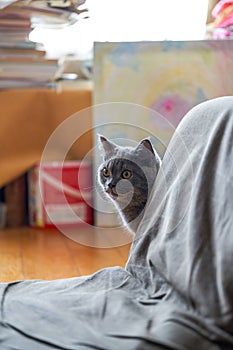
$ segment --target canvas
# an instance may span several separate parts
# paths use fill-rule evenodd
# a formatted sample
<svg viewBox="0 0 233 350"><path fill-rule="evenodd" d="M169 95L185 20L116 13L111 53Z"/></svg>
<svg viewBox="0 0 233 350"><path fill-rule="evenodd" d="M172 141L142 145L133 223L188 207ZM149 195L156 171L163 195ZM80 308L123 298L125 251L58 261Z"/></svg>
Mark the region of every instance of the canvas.
<svg viewBox="0 0 233 350"><path fill-rule="evenodd" d="M99 133L124 144L136 144L139 140L149 136L154 146L162 156L175 129L185 114L195 105L203 101L216 97L233 94L233 42L228 40L204 40L202 41L172 41L150 42L124 42L120 43L100 42L95 43L94 58L94 117L95 135ZM120 221L117 218L113 207L97 193L95 201L96 217L96 225L101 226L119 225ZM94 169L97 169L100 162L98 149L96 146ZM94 141L97 145L97 137Z"/></svg>

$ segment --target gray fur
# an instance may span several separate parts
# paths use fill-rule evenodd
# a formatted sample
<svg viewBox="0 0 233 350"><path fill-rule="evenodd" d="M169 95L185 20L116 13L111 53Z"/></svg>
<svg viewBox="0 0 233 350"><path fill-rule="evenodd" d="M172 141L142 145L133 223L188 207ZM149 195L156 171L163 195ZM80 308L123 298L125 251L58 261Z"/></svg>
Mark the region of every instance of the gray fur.
<svg viewBox="0 0 233 350"><path fill-rule="evenodd" d="M117 145L103 136L99 134L99 141L103 156L103 162L99 168L98 173L98 180L103 190L114 204L123 222L130 232L135 233L143 215L145 206L156 176L160 167L161 161L157 153L153 147L149 139L144 139L135 147L123 147ZM131 175L127 180L122 177L126 175Z"/></svg>

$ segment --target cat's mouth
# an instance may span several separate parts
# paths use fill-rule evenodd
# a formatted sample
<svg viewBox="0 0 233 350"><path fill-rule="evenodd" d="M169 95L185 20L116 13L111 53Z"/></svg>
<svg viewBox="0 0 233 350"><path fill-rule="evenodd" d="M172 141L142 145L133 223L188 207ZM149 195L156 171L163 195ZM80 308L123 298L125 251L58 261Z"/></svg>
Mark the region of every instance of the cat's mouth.
<svg viewBox="0 0 233 350"><path fill-rule="evenodd" d="M117 199L118 198L118 194L114 189L108 188L106 189L106 193L108 193L113 199Z"/></svg>

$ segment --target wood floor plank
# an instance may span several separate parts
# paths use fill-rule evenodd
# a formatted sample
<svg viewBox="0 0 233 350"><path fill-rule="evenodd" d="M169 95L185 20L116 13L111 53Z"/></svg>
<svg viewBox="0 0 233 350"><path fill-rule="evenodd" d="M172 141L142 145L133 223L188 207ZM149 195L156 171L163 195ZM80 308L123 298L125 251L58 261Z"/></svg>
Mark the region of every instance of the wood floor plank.
<svg viewBox="0 0 233 350"><path fill-rule="evenodd" d="M21 247L21 238L20 233L18 229L11 229L7 230L0 230L0 282L8 282L18 280L24 279L22 256Z"/></svg>
<svg viewBox="0 0 233 350"><path fill-rule="evenodd" d="M80 271L82 275L88 275L93 273L103 268L107 267L116 266L120 266L124 267L127 259L125 251L125 255L123 258L123 251L121 255L117 248L95 248L81 245L71 240L68 240L67 243L76 265Z"/></svg>
<svg viewBox="0 0 233 350"><path fill-rule="evenodd" d="M88 275L97 271L105 267L116 266L125 266L125 262L127 261L130 244L119 246L120 247L106 244L108 237L100 242L113 248L96 248L83 244L77 243L55 230L44 230L28 228L8 229L0 230L0 281L6 281L6 282L25 279L44 279L49 280L54 279L74 277L82 275ZM101 234L94 237L92 242L99 243L99 238ZM83 234L84 236L88 233L84 230ZM94 232L90 231L90 238Z"/></svg>
<svg viewBox="0 0 233 350"><path fill-rule="evenodd" d="M120 246L121 247L117 247L117 249L123 260L124 265L125 267L125 265L128 260L131 244L132 243L128 243L128 244Z"/></svg>
<svg viewBox="0 0 233 350"><path fill-rule="evenodd" d="M57 230L39 230L27 229L22 232L22 238L23 260L25 279L56 279L80 276L80 273L74 264L72 257L64 242L62 235Z"/></svg>

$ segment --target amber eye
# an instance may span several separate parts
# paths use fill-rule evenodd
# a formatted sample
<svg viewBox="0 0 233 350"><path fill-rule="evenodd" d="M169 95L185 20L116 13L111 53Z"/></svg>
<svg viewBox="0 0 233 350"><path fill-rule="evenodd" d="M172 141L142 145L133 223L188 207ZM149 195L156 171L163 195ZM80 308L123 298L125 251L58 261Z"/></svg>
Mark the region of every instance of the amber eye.
<svg viewBox="0 0 233 350"><path fill-rule="evenodd" d="M132 175L131 171L129 170L124 170L122 173L122 178L127 179L129 179Z"/></svg>
<svg viewBox="0 0 233 350"><path fill-rule="evenodd" d="M108 168L104 167L106 168L103 168L102 173L103 176L105 177L109 177L110 176L110 172Z"/></svg>

